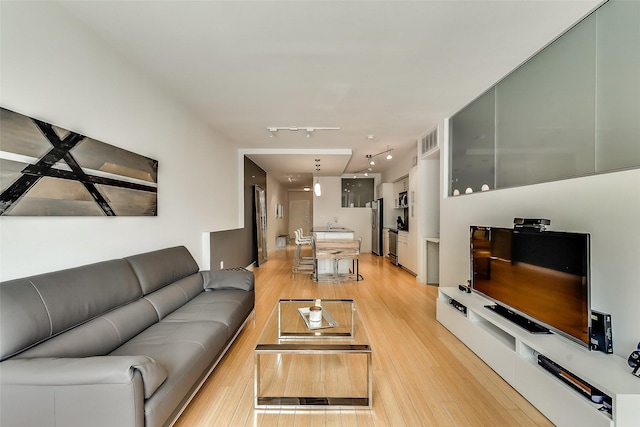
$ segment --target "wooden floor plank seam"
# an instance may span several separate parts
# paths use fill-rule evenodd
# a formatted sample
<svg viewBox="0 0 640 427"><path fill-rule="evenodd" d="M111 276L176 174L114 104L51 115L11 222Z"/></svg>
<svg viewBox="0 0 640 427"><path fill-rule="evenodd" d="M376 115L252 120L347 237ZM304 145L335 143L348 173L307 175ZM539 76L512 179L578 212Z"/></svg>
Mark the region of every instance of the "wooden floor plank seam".
<svg viewBox="0 0 640 427"><path fill-rule="evenodd" d="M313 282L309 274L292 274L293 246L269 252L269 260L258 268L253 269L256 279L256 299L255 318L249 321L233 345L175 424L176 427L232 426L356 426L371 427L402 426L473 427L480 426L520 426L545 427L553 425L509 385L435 319L437 286L418 284L414 276L383 258L370 254L360 254L360 272L365 279L357 282ZM372 364L373 406L371 410L254 410L254 347L275 305L279 298L354 298L372 347ZM297 387L299 376L311 372L322 387L341 387L340 381L346 374L340 360L335 358L323 362L307 361L272 368L287 371L290 381L287 387ZM325 379L316 376L319 370L328 371Z"/></svg>

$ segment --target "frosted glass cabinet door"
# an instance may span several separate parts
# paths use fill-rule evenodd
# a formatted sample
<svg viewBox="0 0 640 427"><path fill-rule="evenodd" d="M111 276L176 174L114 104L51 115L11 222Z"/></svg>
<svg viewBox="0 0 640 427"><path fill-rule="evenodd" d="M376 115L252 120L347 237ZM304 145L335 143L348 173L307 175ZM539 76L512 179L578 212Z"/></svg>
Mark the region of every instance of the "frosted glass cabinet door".
<svg viewBox="0 0 640 427"><path fill-rule="evenodd" d="M483 185L488 185L491 189L495 188L494 182L495 118L495 104L494 89L491 89L455 115L450 122L450 139L451 155L449 195L465 194L467 187L475 192L480 191Z"/></svg>
<svg viewBox="0 0 640 427"><path fill-rule="evenodd" d="M591 15L538 54L496 86L496 179L498 188L510 187L550 181L592 173L594 169L595 159L594 147L595 139L595 41L596 23L595 16Z"/></svg>
<svg viewBox="0 0 640 427"><path fill-rule="evenodd" d="M596 168L597 172L640 166L640 11L640 1L612 1L597 11L597 123Z"/></svg>
<svg viewBox="0 0 640 427"><path fill-rule="evenodd" d="M450 158L449 195L458 195L485 189L504 188L534 184L623 169L640 167L640 0L610 0L531 58L489 90L454 115L449 121L450 139Z"/></svg>

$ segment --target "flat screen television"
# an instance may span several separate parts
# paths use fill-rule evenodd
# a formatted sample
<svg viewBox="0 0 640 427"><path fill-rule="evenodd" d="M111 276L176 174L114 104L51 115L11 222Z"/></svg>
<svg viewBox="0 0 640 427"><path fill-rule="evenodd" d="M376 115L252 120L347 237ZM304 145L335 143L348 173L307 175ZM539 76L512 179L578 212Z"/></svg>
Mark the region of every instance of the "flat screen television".
<svg viewBox="0 0 640 427"><path fill-rule="evenodd" d="M496 303L488 307L533 332L555 332L589 348L591 319L590 304L590 235L584 233L545 231L523 228L510 228L470 226L471 289Z"/></svg>

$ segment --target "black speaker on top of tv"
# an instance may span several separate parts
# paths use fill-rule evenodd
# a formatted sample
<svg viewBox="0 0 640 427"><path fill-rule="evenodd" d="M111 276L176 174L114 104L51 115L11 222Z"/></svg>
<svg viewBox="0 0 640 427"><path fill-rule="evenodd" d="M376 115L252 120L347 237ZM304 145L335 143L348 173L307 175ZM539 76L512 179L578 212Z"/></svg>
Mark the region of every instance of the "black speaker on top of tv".
<svg viewBox="0 0 640 427"><path fill-rule="evenodd" d="M539 231L545 231L549 227L551 222L549 219L539 218L520 218L516 217L513 221L514 221L514 229L527 229Z"/></svg>

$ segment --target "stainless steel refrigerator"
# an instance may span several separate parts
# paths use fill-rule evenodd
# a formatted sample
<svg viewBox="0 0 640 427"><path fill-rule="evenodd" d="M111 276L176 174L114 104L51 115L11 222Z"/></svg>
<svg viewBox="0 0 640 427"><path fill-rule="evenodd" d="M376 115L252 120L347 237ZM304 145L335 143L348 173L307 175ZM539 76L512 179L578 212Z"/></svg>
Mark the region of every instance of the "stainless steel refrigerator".
<svg viewBox="0 0 640 427"><path fill-rule="evenodd" d="M372 212L371 210L372 217L371 221L372 229L372 253L373 253L379 256L384 256L383 251L383 235L382 231L383 225L383 200L384 199L380 198L372 202Z"/></svg>

